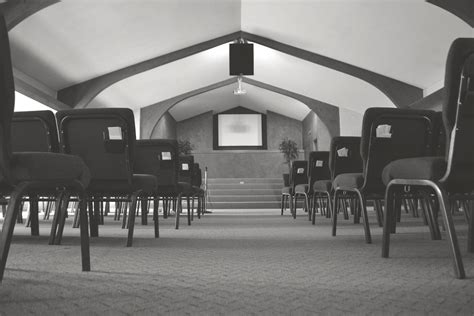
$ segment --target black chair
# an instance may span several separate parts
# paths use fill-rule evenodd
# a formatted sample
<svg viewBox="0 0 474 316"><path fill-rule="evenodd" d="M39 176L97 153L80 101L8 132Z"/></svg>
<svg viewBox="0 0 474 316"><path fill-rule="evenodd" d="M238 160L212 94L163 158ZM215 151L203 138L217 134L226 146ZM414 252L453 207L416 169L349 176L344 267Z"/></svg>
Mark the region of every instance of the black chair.
<svg viewBox="0 0 474 316"><path fill-rule="evenodd" d="M133 170L135 155L135 146L136 138L135 133L134 118L132 110L124 108L103 108L99 109L83 109L58 111L56 114L60 136L61 149L64 153L77 155L83 158L91 173L91 180L87 191L94 207L89 209L89 213L91 224L91 236L97 237L100 218L100 205L104 198L109 202L109 197L113 197L117 200L131 201L128 222L128 230L127 247L132 246L137 200L140 197L154 196L157 186L157 180L155 176L147 174L135 174ZM124 223L127 217L124 212Z"/></svg>
<svg viewBox="0 0 474 316"><path fill-rule="evenodd" d="M136 151L134 163L134 172L142 174L150 174L156 176L157 182L157 189L153 196L153 216L155 227L155 237L159 237L159 227L158 209L160 197L163 199L163 212L166 217L168 198L176 199L178 192L178 165L177 142L173 140L163 139L151 139L147 140L136 140ZM146 199L142 199L142 224L146 224L146 217L148 208Z"/></svg>
<svg viewBox="0 0 474 316"><path fill-rule="evenodd" d="M340 174L333 180L334 194L334 206L332 235L336 236L338 202L341 194L354 196L358 201L355 205L354 217L358 218L362 215L366 243L371 243L371 238L366 205L368 199L379 201L384 198L385 186L382 181L382 170L389 163L397 159L430 155L433 149L433 132L435 117L435 111L405 109L383 108L368 108L363 117L360 151L363 162L363 173L354 173ZM376 212L380 224L382 223L381 212Z"/></svg>
<svg viewBox="0 0 474 316"><path fill-rule="evenodd" d="M55 117L53 112L48 110L38 111L14 112L11 128L12 152L50 152L59 153L59 142ZM22 201L28 201L30 205L30 211L27 220L27 226L31 226L31 234L35 236L39 235L39 229L38 212L40 200L49 202L46 208L45 216L47 216L46 212L50 209L51 197L40 197L33 195ZM21 212L19 219L21 222Z"/></svg>
<svg viewBox="0 0 474 316"><path fill-rule="evenodd" d="M316 199L320 199L319 205L322 210L323 205L326 200L326 217L331 217L333 212L332 207L332 195L333 187L332 183L335 177L344 173L360 173L362 170L362 160L360 154L360 137L344 136L340 136L332 138L329 156L329 168L330 174L327 179L317 180L313 185L313 212L314 214L316 211ZM347 207L343 207L344 214L345 218L348 218L347 211ZM313 215L313 225L315 218ZM341 201L345 203L345 200Z"/></svg>
<svg viewBox="0 0 474 316"><path fill-rule="evenodd" d="M303 196L308 209L308 215L310 221L313 215L313 223L315 222L314 215L311 210L315 209L314 208L314 200L312 199L313 195L313 184L318 180L325 179L329 178L329 152L325 151L317 151L313 152L310 152L309 156L308 165L308 182L305 184L299 184L295 186L295 195L294 193L295 205L296 205L299 196Z"/></svg>
<svg viewBox="0 0 474 316"><path fill-rule="evenodd" d="M151 140L143 140L137 141L137 146L139 146L149 154L160 157L159 170L156 170L157 174L157 196L162 200L163 210L163 217L167 218L173 202L174 206L173 209L176 210L176 199L179 193L178 190L178 175L179 171L178 150L178 144L176 140L166 139L153 139Z"/></svg>
<svg viewBox="0 0 474 316"><path fill-rule="evenodd" d="M194 194L193 184L194 164L194 156L180 156L179 159L178 188L177 204L178 206L176 209L176 217L175 228L179 230L179 218L182 211L182 198L185 197L187 202L187 209L188 225L191 225L191 199Z"/></svg>
<svg viewBox="0 0 474 316"><path fill-rule="evenodd" d="M446 64L445 83L446 92L443 107L443 119L446 136L446 154L442 156L413 158L394 161L385 167L383 179L387 185L386 194L386 215L384 223L382 257L389 257L390 232L394 232L395 225L394 214L400 199L403 195L403 188L408 186L413 190L426 192L435 196L435 201L442 214L453 260L456 277L461 279L466 277L460 252L450 207L452 201L461 200L473 200L474 178L474 146L472 140L474 133L474 38L460 38L453 42L449 51ZM469 220L468 243L468 251L474 251L474 217L471 212Z"/></svg>
<svg viewBox="0 0 474 316"><path fill-rule="evenodd" d="M48 152L59 153L59 142L57 130L56 120L53 112L48 110L38 111L15 112L13 118L11 126L12 146L12 152Z"/></svg>
<svg viewBox="0 0 474 316"><path fill-rule="evenodd" d="M292 213L294 219L296 219L296 201L294 200L295 194L295 187L298 185L303 184L303 185L308 183L308 161L304 160L296 160L291 163L290 180L290 186L282 188L281 205L281 215L283 215L287 201L289 201L290 212ZM308 205L309 204L305 203L304 208L308 212Z"/></svg>
<svg viewBox="0 0 474 316"><path fill-rule="evenodd" d="M204 215L205 205L205 192L202 186L202 171L198 163L194 163L193 172L192 185L194 193L192 197L191 216L191 220L193 220L194 214L194 201L197 200L197 205L196 212L199 219L203 213Z"/></svg>
<svg viewBox="0 0 474 316"><path fill-rule="evenodd" d="M84 198L84 189L89 184L90 176L87 167L79 157L47 152L24 152L12 153L11 129L14 107L14 98L15 94L7 28L3 16L0 19L0 100L0 182L3 192L11 195L3 225L0 241L0 282L3 278L15 224L17 219L21 200L24 195L41 194L50 194L59 190L65 194L77 194L80 201L80 213L81 227L80 231L81 241L82 271L90 271L89 236L86 209Z"/></svg>

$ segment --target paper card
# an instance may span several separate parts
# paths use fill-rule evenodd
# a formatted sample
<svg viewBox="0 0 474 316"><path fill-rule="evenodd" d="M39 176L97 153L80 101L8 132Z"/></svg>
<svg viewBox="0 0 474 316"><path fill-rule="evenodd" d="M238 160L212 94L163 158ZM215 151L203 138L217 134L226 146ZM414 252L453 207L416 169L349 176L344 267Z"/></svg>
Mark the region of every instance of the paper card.
<svg viewBox="0 0 474 316"><path fill-rule="evenodd" d="M305 170L304 168L298 168L297 170L297 174L303 174Z"/></svg>
<svg viewBox="0 0 474 316"><path fill-rule="evenodd" d="M337 150L338 157L348 157L348 149L344 147Z"/></svg>
<svg viewBox="0 0 474 316"><path fill-rule="evenodd" d="M376 137L379 138L391 138L392 136L391 129L391 125L385 124L377 126L376 131Z"/></svg>
<svg viewBox="0 0 474 316"><path fill-rule="evenodd" d="M317 160L316 163L316 167L322 167L323 165L323 161L319 160Z"/></svg>
<svg viewBox="0 0 474 316"><path fill-rule="evenodd" d="M188 171L189 169L189 165L187 163L183 163L182 165L181 163L181 169L184 171Z"/></svg>
<svg viewBox="0 0 474 316"><path fill-rule="evenodd" d="M161 155L161 159L164 160L172 160L171 152L162 152Z"/></svg>
<svg viewBox="0 0 474 316"><path fill-rule="evenodd" d="M113 127L108 127L108 132L109 140L123 140L122 131L121 127L117 126L111 126Z"/></svg>

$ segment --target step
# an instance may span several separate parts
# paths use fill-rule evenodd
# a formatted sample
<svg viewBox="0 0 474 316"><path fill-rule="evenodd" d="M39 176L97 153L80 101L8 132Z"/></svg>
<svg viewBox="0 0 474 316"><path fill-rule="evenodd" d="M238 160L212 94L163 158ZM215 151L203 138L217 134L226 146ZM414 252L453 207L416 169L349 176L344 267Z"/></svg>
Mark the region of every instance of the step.
<svg viewBox="0 0 474 316"><path fill-rule="evenodd" d="M280 209L280 203L278 202L249 202L246 201L242 202L208 202L208 205L207 205L209 209L262 209L264 208L269 209L273 208L276 209Z"/></svg>
<svg viewBox="0 0 474 316"><path fill-rule="evenodd" d="M281 188L279 189L208 189L208 195L210 196L223 195L277 195L281 195Z"/></svg>
<svg viewBox="0 0 474 316"><path fill-rule="evenodd" d="M281 200L281 196L279 195L213 195L208 198L212 202L238 202L242 201L251 202L280 202Z"/></svg>
<svg viewBox="0 0 474 316"><path fill-rule="evenodd" d="M270 183L279 184L283 185L283 178L208 178L208 184L217 184L215 183L224 184L232 184L251 183Z"/></svg>
<svg viewBox="0 0 474 316"><path fill-rule="evenodd" d="M248 183L244 184L232 183L215 183L211 184L208 184L208 190L213 190L220 189L224 190L245 189L253 189L257 190L262 189L266 189L281 190L282 186L282 184L263 183Z"/></svg>

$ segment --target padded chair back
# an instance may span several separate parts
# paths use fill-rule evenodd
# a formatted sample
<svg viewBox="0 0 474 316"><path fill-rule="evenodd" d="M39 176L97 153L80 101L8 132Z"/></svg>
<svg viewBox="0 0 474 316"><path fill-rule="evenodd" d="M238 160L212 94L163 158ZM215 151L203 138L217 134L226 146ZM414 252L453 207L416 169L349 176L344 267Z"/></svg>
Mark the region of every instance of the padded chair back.
<svg viewBox="0 0 474 316"><path fill-rule="evenodd" d="M82 158L90 170L92 180L126 180L131 183L133 172L134 151L136 138L135 133L134 118L132 110L124 108L102 108L98 109L83 109L59 111L56 114L60 136L61 149L64 153L76 155Z"/></svg>
<svg viewBox="0 0 474 316"><path fill-rule="evenodd" d="M194 163L193 170L193 181L192 185L197 187L201 187L202 183L202 172L198 163Z"/></svg>
<svg viewBox="0 0 474 316"><path fill-rule="evenodd" d="M17 112L14 113L11 130L12 142L12 152L59 152L59 145L56 121L53 111L46 110L44 111L39 111Z"/></svg>
<svg viewBox="0 0 474 316"><path fill-rule="evenodd" d="M12 70L8 32L3 15L0 15L0 182L7 181L5 182L10 183L10 163L12 150L11 147L11 122L14 110L15 96L14 82Z"/></svg>
<svg viewBox="0 0 474 316"><path fill-rule="evenodd" d="M308 182L308 161L304 160L296 160L292 162L290 178L291 187L292 185L293 189L296 185L303 184L307 184Z"/></svg>
<svg viewBox="0 0 474 316"><path fill-rule="evenodd" d="M178 170L179 166L178 161L178 144L176 140L166 139L151 139L147 140L136 140L135 146L134 173L156 175L158 186L175 186L178 182Z"/></svg>
<svg viewBox="0 0 474 316"><path fill-rule="evenodd" d="M436 156L445 156L446 148L446 134L442 117L442 112L436 112L435 119L434 129L433 134L434 139L433 140L433 155Z"/></svg>
<svg viewBox="0 0 474 316"><path fill-rule="evenodd" d="M441 181L445 186L448 191L461 192L471 192L474 188L474 144L473 140L474 132L474 38L459 38L454 41L449 50L446 67L445 81L446 97L443 107L443 120L447 137L447 148L446 152L447 168L446 174Z"/></svg>
<svg viewBox="0 0 474 316"><path fill-rule="evenodd" d="M193 182L194 162L194 157L192 156L182 156L180 157L179 158L179 182L182 182L192 184Z"/></svg>
<svg viewBox="0 0 474 316"><path fill-rule="evenodd" d="M405 158L428 156L432 155L433 149L433 134L436 112L427 110L399 109L395 108L368 108L365 113L363 120L361 142L361 156L363 161L364 179L364 191L372 193L381 194L386 190L381 178L383 168L392 161Z"/></svg>
<svg viewBox="0 0 474 316"><path fill-rule="evenodd" d="M361 173L363 168L362 165L362 159L360 155L360 143L361 139L360 137L346 136L339 136L333 138L331 142L331 148L329 156L329 165L331 177L332 181L337 175L345 173Z"/></svg>
<svg viewBox="0 0 474 316"><path fill-rule="evenodd" d="M327 180L331 177L330 173L329 164L329 151L317 151L315 152L310 152L309 157L308 164L309 171L308 169L309 177L309 192L313 192L313 185L315 181L322 180Z"/></svg>

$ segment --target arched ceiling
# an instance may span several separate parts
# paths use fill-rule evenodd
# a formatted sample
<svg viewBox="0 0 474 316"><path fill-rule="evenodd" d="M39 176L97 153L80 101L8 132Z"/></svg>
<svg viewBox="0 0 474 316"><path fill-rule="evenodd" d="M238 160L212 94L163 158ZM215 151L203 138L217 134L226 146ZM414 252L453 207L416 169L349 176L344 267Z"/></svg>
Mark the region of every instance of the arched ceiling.
<svg viewBox="0 0 474 316"><path fill-rule="evenodd" d="M473 28L449 12L421 0L298 0L164 0L148 1L114 0L88 1L64 0L45 7L14 27L10 32L10 37L14 66L21 72L51 90L56 91L130 67L151 59L239 31L247 32L296 47L307 52L329 57L335 60L426 91L434 91L442 85L447 51L452 40L458 37L474 36ZM350 73L331 69L330 65L321 65L257 44L255 52L255 80L337 106L361 113L369 106L394 106L392 100L378 88ZM124 78L99 93L88 106L119 106L140 108L228 79L226 45L167 62ZM258 101L264 94L258 89L253 89Z"/></svg>
<svg viewBox="0 0 474 316"><path fill-rule="evenodd" d="M241 106L262 113L269 111L273 111L298 120L303 120L311 110L303 103L290 97L245 83L241 84L247 93L243 95L234 95L233 90L237 88L237 82L226 86L203 93L178 103L168 111L173 116L176 121L181 121L209 111L220 112L239 106Z"/></svg>

